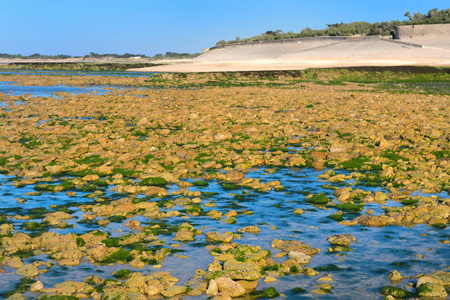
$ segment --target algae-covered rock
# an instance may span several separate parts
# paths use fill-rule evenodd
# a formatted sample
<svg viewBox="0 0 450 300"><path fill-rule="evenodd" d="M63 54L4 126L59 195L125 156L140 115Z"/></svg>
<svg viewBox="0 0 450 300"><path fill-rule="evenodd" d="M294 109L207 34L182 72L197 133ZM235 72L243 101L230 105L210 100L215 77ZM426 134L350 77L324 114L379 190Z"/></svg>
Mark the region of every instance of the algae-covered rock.
<svg viewBox="0 0 450 300"><path fill-rule="evenodd" d="M248 226L241 229L238 229L239 232L244 232L256 234L259 234L260 230L258 226L254 225L255 226Z"/></svg>
<svg viewBox="0 0 450 300"><path fill-rule="evenodd" d="M211 300L231 300L232 298L229 292L228 291L224 291L220 293L213 297Z"/></svg>
<svg viewBox="0 0 450 300"><path fill-rule="evenodd" d="M39 275L39 270L32 264L27 264L18 269L16 272L19 276L26 277L34 277Z"/></svg>
<svg viewBox="0 0 450 300"><path fill-rule="evenodd" d="M26 297L20 293L14 293L14 294L5 299L6 300L26 300Z"/></svg>
<svg viewBox="0 0 450 300"><path fill-rule="evenodd" d="M215 231L209 231L211 232L206 232L205 235L206 240L221 242L229 243L230 242L233 240L233 233L229 232L224 233L220 233Z"/></svg>
<svg viewBox="0 0 450 300"><path fill-rule="evenodd" d="M125 288L124 287L114 286L110 286L105 289L101 298L103 300L127 300L127 293Z"/></svg>
<svg viewBox="0 0 450 300"><path fill-rule="evenodd" d="M252 297L253 296L259 299L265 299L270 298L270 299L279 297L280 295L277 290L273 287L269 287L261 291L257 291L252 293Z"/></svg>
<svg viewBox="0 0 450 300"><path fill-rule="evenodd" d="M382 227L387 225L387 218L382 217L382 216L363 215L358 217L353 220L357 222L361 225L363 225L371 227Z"/></svg>
<svg viewBox="0 0 450 300"><path fill-rule="evenodd" d="M204 278L207 280L214 279L220 277L228 277L234 280L246 280L250 281L257 280L262 277L259 270L249 270L245 269L243 270L231 270L213 271L209 271L205 273Z"/></svg>
<svg viewBox="0 0 450 300"><path fill-rule="evenodd" d="M164 186L168 183L167 182L164 178L158 177L149 177L142 179L139 183L139 185L144 186Z"/></svg>
<svg viewBox="0 0 450 300"><path fill-rule="evenodd" d="M238 297L244 295L246 292L244 288L236 282L229 278L225 277L219 277L215 279L215 281L218 287L219 292L222 292L227 291L230 295L232 297Z"/></svg>
<svg viewBox="0 0 450 300"><path fill-rule="evenodd" d="M165 288L161 291L161 294L166 297L170 298L180 294L184 293L188 291L188 287L186 286L182 286L176 285L171 287Z"/></svg>
<svg viewBox="0 0 450 300"><path fill-rule="evenodd" d="M381 288L381 294L386 295L384 296L390 295L397 298L406 298L410 293L407 291L403 289L397 287L391 286L385 286Z"/></svg>
<svg viewBox="0 0 450 300"><path fill-rule="evenodd" d="M392 282L401 282L403 279L402 275L396 270L391 271L388 275L388 279Z"/></svg>
<svg viewBox="0 0 450 300"><path fill-rule="evenodd" d="M281 239L276 239L272 241L272 247L281 251L286 252L294 251L303 253L307 255L312 256L316 255L319 251L319 250L312 247L304 243L297 240L282 241Z"/></svg>
<svg viewBox="0 0 450 300"><path fill-rule="evenodd" d="M320 273L311 268L307 267L306 267L303 272L305 274L303 275L310 276L315 276L319 274Z"/></svg>
<svg viewBox="0 0 450 300"><path fill-rule="evenodd" d="M333 287L329 284L318 284L316 289L314 289L310 292L312 293L317 294L326 294L330 293Z"/></svg>
<svg viewBox="0 0 450 300"><path fill-rule="evenodd" d="M311 260L311 256L307 255L302 252L294 251L290 251L288 254L290 259L292 259L298 262L299 264L304 265L308 264Z"/></svg>
<svg viewBox="0 0 450 300"><path fill-rule="evenodd" d="M176 233L174 238L173 239L173 240L186 242L190 241L194 241L195 240L194 236L194 232L189 230L181 230Z"/></svg>
<svg viewBox="0 0 450 300"><path fill-rule="evenodd" d="M448 294L444 286L440 284L427 282L423 284L416 288L416 291L419 297L434 297L438 298L445 299L447 298Z"/></svg>
<svg viewBox="0 0 450 300"><path fill-rule="evenodd" d="M215 280L213 279L212 278L209 282L209 284L206 293L209 296L214 296L218 294L219 292L218 286Z"/></svg>
<svg viewBox="0 0 450 300"><path fill-rule="evenodd" d="M319 194L313 196L309 198L307 198L304 200L308 203L315 204L326 204L329 202L329 198L324 194L323 193L319 193Z"/></svg>

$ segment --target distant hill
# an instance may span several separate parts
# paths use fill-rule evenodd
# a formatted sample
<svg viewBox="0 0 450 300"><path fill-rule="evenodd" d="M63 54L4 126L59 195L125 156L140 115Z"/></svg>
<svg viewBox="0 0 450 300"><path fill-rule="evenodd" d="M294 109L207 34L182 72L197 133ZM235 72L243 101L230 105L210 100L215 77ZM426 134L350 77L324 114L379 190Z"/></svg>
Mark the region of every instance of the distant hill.
<svg viewBox="0 0 450 300"><path fill-rule="evenodd" d="M83 56L74 56L59 54L61 55L43 55L36 53L28 56L19 54L14 54L0 53L0 58L7 59L22 59L26 60L29 59L56 60L60 60L74 58L82 59L86 60L113 59L146 59L150 61L158 60L173 59L183 59L194 58L200 55L200 53L188 54L190 53L184 53L166 52L166 54L157 54L151 57L147 56L144 54L132 54L126 53L122 55L116 54L99 54L92 52L90 54Z"/></svg>
<svg viewBox="0 0 450 300"><path fill-rule="evenodd" d="M319 30L314 30L308 27L304 29L299 33L295 33L291 31L286 33L279 30L271 31L267 31L263 34L248 38L242 39L238 37L234 40L229 41L221 40L216 43L216 47L232 44L251 42L265 41L298 38L307 37L330 36L343 36L366 35L378 35L395 37L396 32L395 27L403 25L443 24L450 23L450 9L441 10L440 12L437 8L430 10L426 14L415 12L413 16L407 11L404 16L410 20L400 21L396 20L388 22L378 22L376 23L360 22L328 24L328 28Z"/></svg>

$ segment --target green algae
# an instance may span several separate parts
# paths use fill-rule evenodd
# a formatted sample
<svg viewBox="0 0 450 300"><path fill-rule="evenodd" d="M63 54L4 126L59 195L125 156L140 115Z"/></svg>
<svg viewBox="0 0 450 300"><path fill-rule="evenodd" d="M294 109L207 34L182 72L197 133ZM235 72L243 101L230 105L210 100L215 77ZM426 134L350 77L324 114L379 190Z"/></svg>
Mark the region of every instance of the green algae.
<svg viewBox="0 0 450 300"><path fill-rule="evenodd" d="M291 288L291 292L294 294L302 294L307 292L304 288L300 287L296 287L292 289Z"/></svg>
<svg viewBox="0 0 450 300"><path fill-rule="evenodd" d="M76 296L62 295L55 295L47 296L49 295L45 295L41 298L39 299L44 300L79 300L79 298L75 297Z"/></svg>
<svg viewBox="0 0 450 300"><path fill-rule="evenodd" d="M195 180L197 181L192 182L193 185L199 187L208 187L209 185L209 183L205 181Z"/></svg>
<svg viewBox="0 0 450 300"><path fill-rule="evenodd" d="M411 295L409 292L400 288L392 286L383 286L380 291L382 293L380 294L386 295L384 296L390 295L397 298L405 298Z"/></svg>
<svg viewBox="0 0 450 300"><path fill-rule="evenodd" d="M5 299L12 295L16 293L21 293L25 292L29 290L29 286L35 282L35 280L27 277L23 278L21 278L19 282L15 285L14 290L10 291L0 294L0 297L4 297L4 299Z"/></svg>
<svg viewBox="0 0 450 300"><path fill-rule="evenodd" d="M125 220L127 219L127 217L122 215L113 215L115 216L111 216L107 218L110 222L121 223Z"/></svg>
<svg viewBox="0 0 450 300"><path fill-rule="evenodd" d="M339 222L343 221L343 217L342 214L333 214L328 216L327 217L327 218L333 220L337 222Z"/></svg>
<svg viewBox="0 0 450 300"><path fill-rule="evenodd" d="M335 207L335 208L343 211L352 212L358 212L363 210L364 205L360 204L356 204L348 202L347 203L337 204Z"/></svg>
<svg viewBox="0 0 450 300"><path fill-rule="evenodd" d="M280 296L280 295L277 290L273 287L269 287L262 291L255 291L251 293L250 294L251 297L255 299L264 299L271 298L269 299L275 298Z"/></svg>
<svg viewBox="0 0 450 300"><path fill-rule="evenodd" d="M313 204L326 204L329 202L329 198L324 194L322 193L318 193L320 194L315 195L310 198L305 199L305 202Z"/></svg>
<svg viewBox="0 0 450 300"><path fill-rule="evenodd" d="M40 223L36 222L28 222L23 225L23 228L27 230L34 231L40 230L42 227Z"/></svg>
<svg viewBox="0 0 450 300"><path fill-rule="evenodd" d="M333 272L350 271L354 271L351 267L347 268L342 268L338 266L335 264L327 264L322 266L314 267L313 269L320 272Z"/></svg>
<svg viewBox="0 0 450 300"><path fill-rule="evenodd" d="M112 274L113 277L120 280L125 279L127 279L131 277L131 273L133 273L128 269L123 269L118 271L117 271Z"/></svg>
<svg viewBox="0 0 450 300"><path fill-rule="evenodd" d="M120 249L108 256L104 258L101 262L104 263L110 263L125 262L129 262L133 259L133 255L130 254L126 249L122 248L120 248Z"/></svg>
<svg viewBox="0 0 450 300"><path fill-rule="evenodd" d="M164 178L154 177L143 178L139 183L139 185L144 186L164 186L168 183L167 182Z"/></svg>
<svg viewBox="0 0 450 300"><path fill-rule="evenodd" d="M442 223L435 223L430 225L432 226L432 227L437 229L441 229L441 230L446 228L447 226L446 224Z"/></svg>

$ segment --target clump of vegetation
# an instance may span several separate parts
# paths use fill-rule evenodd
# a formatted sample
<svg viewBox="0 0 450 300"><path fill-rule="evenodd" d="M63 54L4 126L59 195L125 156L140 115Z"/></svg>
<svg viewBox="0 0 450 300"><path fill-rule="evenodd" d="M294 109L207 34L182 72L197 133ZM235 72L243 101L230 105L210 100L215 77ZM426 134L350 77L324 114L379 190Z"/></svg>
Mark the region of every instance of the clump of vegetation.
<svg viewBox="0 0 450 300"><path fill-rule="evenodd" d="M111 275L117 279L121 280L123 279L127 279L131 277L131 271L128 269L124 269L117 271Z"/></svg>
<svg viewBox="0 0 450 300"><path fill-rule="evenodd" d="M209 183L205 181L195 180L197 181L195 181L192 183L194 186L201 187L205 187L209 186Z"/></svg>
<svg viewBox="0 0 450 300"><path fill-rule="evenodd" d="M23 228L27 230L33 231L40 230L42 228L40 224L37 222L30 222L25 224L24 224Z"/></svg>
<svg viewBox="0 0 450 300"><path fill-rule="evenodd" d="M418 200L416 199L407 199L402 201L401 200L401 204L406 206L409 205L414 205L418 203Z"/></svg>
<svg viewBox="0 0 450 300"><path fill-rule="evenodd" d="M306 199L305 202L313 204L326 204L329 202L329 198L324 194L322 193L320 193L318 194Z"/></svg>
<svg viewBox="0 0 450 300"><path fill-rule="evenodd" d="M431 225L433 228L440 229L444 229L448 226L446 224L442 223L435 223Z"/></svg>
<svg viewBox="0 0 450 300"><path fill-rule="evenodd" d="M123 221L127 219L128 218L122 215L115 215L113 216L108 217L108 220L111 222L121 223Z"/></svg>
<svg viewBox="0 0 450 300"><path fill-rule="evenodd" d="M167 182L164 178L154 177L147 177L149 178L145 178L139 182L139 185L144 186L164 186L168 183Z"/></svg>
<svg viewBox="0 0 450 300"><path fill-rule="evenodd" d="M78 298L74 296L64 295L45 295L39 299L46 300L78 300Z"/></svg>
<svg viewBox="0 0 450 300"><path fill-rule="evenodd" d="M392 286L385 286L381 288L381 293L386 296L390 295L397 298L405 298L409 296L410 294L409 292L400 288Z"/></svg>
<svg viewBox="0 0 450 300"><path fill-rule="evenodd" d="M343 211L352 212L358 212L363 210L363 205L361 204L356 204L348 202L346 203L344 203L336 205L335 208L336 208Z"/></svg>
<svg viewBox="0 0 450 300"><path fill-rule="evenodd" d="M313 269L320 272L331 272L336 271L334 272L345 271L353 271L353 269L351 268L342 268L334 264L328 264L326 265L315 267Z"/></svg>
<svg viewBox="0 0 450 300"><path fill-rule="evenodd" d="M295 294L299 294L306 293L306 290L303 288L300 287L296 287L292 289L291 292Z"/></svg>
<svg viewBox="0 0 450 300"><path fill-rule="evenodd" d="M133 258L133 257L126 249L122 248L119 249L119 250L106 257L102 262L105 263L109 263L126 262L130 262Z"/></svg>
<svg viewBox="0 0 450 300"><path fill-rule="evenodd" d="M270 299L275 298L280 296L280 295L276 290L274 287L269 287L262 291L257 291L253 292L250 294L253 298L257 299L261 299L270 298Z"/></svg>
<svg viewBox="0 0 450 300"><path fill-rule="evenodd" d="M343 169L352 170L361 170L363 166L369 163L370 163L370 159L368 157L364 156L359 156L361 157L356 157L351 159L348 161L342 163L341 165Z"/></svg>
<svg viewBox="0 0 450 300"><path fill-rule="evenodd" d="M436 8L428 11L427 15L416 11L413 16L407 11L404 16L408 18L409 20L400 21L398 20L379 22L374 23L362 22L342 23L328 24L326 29L314 30L308 27L303 29L300 33L288 32L284 32L280 30L267 31L263 34L248 38L241 39L239 35L233 40L227 41L221 40L216 43L216 47L235 44L288 39L299 38L325 36L342 36L365 35L379 35L396 37L396 27L404 25L440 24L445 24L450 23L450 9L440 10L440 11Z"/></svg>
<svg viewBox="0 0 450 300"><path fill-rule="evenodd" d="M343 221L343 218L342 214L333 214L326 217L337 222L339 222Z"/></svg>

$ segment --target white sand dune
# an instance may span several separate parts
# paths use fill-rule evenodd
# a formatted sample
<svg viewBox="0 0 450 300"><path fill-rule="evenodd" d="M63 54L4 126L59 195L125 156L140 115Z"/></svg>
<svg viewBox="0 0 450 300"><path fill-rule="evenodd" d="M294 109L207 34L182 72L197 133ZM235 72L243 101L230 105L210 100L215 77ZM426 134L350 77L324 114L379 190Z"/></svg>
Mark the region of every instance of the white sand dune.
<svg viewBox="0 0 450 300"><path fill-rule="evenodd" d="M421 65L444 66L450 66L450 32L449 37L435 36L421 37L414 40L401 42L381 39L376 37L364 37L341 39L304 39L299 42L287 42L275 44L263 44L239 45L211 50L192 60L172 64L133 70L160 72L201 72L224 71L283 70L302 69L316 67L376 66ZM422 47L413 45L419 43Z"/></svg>

